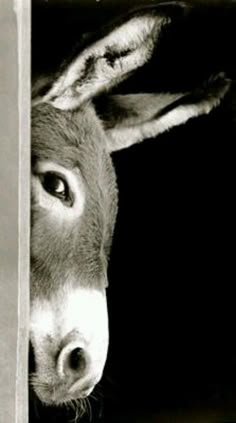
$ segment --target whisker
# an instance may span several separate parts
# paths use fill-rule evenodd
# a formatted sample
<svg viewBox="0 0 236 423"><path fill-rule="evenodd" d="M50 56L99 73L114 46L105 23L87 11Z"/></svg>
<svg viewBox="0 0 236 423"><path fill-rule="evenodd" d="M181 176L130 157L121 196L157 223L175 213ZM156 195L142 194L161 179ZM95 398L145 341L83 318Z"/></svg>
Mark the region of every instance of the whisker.
<svg viewBox="0 0 236 423"><path fill-rule="evenodd" d="M93 412L92 407L90 402L88 398L88 404L90 412L91 417L90 421L92 422L92 420L93 414L92 416Z"/></svg>
<svg viewBox="0 0 236 423"><path fill-rule="evenodd" d="M71 409L74 414L73 418L70 420L68 421L72 423L77 423L85 413L87 411L85 403L83 399L75 399L66 402L68 408L69 407Z"/></svg>

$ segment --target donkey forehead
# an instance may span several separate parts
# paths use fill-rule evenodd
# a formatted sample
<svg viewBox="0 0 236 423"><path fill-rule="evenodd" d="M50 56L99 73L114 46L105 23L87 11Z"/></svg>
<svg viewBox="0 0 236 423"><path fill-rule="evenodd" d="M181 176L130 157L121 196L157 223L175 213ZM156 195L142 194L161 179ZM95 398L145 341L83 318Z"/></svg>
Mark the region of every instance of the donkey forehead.
<svg viewBox="0 0 236 423"><path fill-rule="evenodd" d="M68 168L82 166L89 161L89 169L93 165L93 161L98 158L102 154L104 154L105 139L105 133L99 120L92 106L88 105L73 112L59 110L47 104L42 104L32 108L32 160L44 159L54 161Z"/></svg>

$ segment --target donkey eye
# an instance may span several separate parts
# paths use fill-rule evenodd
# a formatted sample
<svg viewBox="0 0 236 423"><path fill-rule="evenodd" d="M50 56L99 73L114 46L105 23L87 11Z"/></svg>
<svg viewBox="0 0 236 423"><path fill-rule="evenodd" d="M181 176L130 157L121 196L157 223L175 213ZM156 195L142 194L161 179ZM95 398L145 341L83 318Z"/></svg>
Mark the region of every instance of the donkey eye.
<svg viewBox="0 0 236 423"><path fill-rule="evenodd" d="M72 194L67 183L62 176L54 172L48 171L50 172L45 172L44 174L40 175L41 182L43 187L46 192L55 197L59 199L68 206L70 207L73 205L73 201Z"/></svg>

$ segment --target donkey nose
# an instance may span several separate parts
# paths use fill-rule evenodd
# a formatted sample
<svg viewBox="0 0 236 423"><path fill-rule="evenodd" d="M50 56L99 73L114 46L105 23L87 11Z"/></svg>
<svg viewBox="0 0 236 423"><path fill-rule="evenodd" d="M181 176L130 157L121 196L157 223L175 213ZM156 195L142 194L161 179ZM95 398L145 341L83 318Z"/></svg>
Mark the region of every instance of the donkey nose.
<svg viewBox="0 0 236 423"><path fill-rule="evenodd" d="M57 362L57 368L59 376L65 381L68 385L73 383L79 379L81 379L84 377L88 370L89 361L88 356L84 348L80 346L75 344L75 342L70 342L62 348L59 354Z"/></svg>

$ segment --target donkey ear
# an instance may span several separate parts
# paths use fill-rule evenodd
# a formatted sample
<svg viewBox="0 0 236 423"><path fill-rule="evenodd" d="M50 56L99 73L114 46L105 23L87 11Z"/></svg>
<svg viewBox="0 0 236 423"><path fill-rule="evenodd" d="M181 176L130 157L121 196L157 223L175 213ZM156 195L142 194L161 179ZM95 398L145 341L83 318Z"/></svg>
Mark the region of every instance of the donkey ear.
<svg viewBox="0 0 236 423"><path fill-rule="evenodd" d="M66 63L62 67L57 77L53 83L49 83L40 90L35 90L36 94L33 100L33 105L41 102L47 102L60 109L69 110L75 109L83 102L90 99L98 94L108 90L129 76L131 72L144 65L151 56L164 27L170 23L173 19L182 15L185 8L182 3L178 4L173 2L169 3L145 8L131 13L124 19L103 30L103 34L92 41L86 38L86 46L80 47L74 53L72 58Z"/></svg>
<svg viewBox="0 0 236 423"><path fill-rule="evenodd" d="M107 136L107 148L110 153L119 150L140 142L148 138L152 138L174 127L182 124L194 117L209 113L214 107L218 106L229 89L231 83L223 74L219 74L206 82L199 88L187 93L165 94L139 94L117 95L105 97L99 100L97 104L98 113L103 121Z"/></svg>

